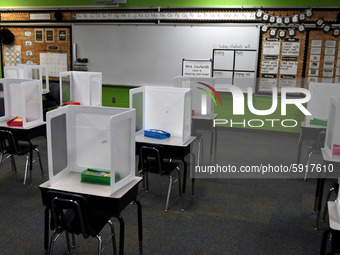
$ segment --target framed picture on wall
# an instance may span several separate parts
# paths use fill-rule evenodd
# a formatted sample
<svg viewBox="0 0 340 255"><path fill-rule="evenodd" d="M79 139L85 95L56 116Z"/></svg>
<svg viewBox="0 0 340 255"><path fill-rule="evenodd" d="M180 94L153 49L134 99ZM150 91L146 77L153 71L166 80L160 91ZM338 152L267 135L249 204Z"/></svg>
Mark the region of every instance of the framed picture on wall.
<svg viewBox="0 0 340 255"><path fill-rule="evenodd" d="M65 29L58 29L58 41L61 42L65 42L66 44L67 40L67 30Z"/></svg>
<svg viewBox="0 0 340 255"><path fill-rule="evenodd" d="M48 42L54 42L54 30L52 29L45 29L45 41Z"/></svg>
<svg viewBox="0 0 340 255"><path fill-rule="evenodd" d="M35 38L35 42L44 42L44 36L43 29L36 29L34 30Z"/></svg>

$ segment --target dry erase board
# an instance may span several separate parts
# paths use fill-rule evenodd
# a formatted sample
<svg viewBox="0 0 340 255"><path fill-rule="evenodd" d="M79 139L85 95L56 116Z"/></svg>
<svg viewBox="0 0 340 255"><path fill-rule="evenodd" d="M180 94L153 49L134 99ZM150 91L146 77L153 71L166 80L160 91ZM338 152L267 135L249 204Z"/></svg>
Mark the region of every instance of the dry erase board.
<svg viewBox="0 0 340 255"><path fill-rule="evenodd" d="M221 25L207 24L203 25L159 24L146 25L116 24L74 24L72 31L72 41L77 45L76 49L78 58L88 58L88 71L98 71L103 73L103 84L137 85L138 86L148 85L163 86L172 86L174 77L182 75L182 59L212 59L213 49L235 49L239 50L246 49L258 50L259 36L259 30L258 26L253 24Z"/></svg>

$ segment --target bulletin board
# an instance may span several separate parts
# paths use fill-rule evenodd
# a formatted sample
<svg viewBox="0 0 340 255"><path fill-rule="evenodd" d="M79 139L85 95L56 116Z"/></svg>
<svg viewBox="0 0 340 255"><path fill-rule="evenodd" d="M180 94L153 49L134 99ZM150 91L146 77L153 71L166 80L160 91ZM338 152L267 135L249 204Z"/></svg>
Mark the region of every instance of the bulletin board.
<svg viewBox="0 0 340 255"><path fill-rule="evenodd" d="M306 32L301 32L297 31L294 37L285 36L284 38L279 37L280 31L277 31L277 36L270 36L269 31L262 34L262 36L259 75L256 92L259 94L271 94L273 86L274 87L278 88L279 93L282 87L295 87L299 88L304 87L303 71L304 67L304 61L306 42Z"/></svg>
<svg viewBox="0 0 340 255"><path fill-rule="evenodd" d="M308 48L308 52L306 62L306 70L305 77L307 77L308 82L339 83L340 83L340 37L335 37L330 33L327 34L320 30L311 30L309 34Z"/></svg>
<svg viewBox="0 0 340 255"><path fill-rule="evenodd" d="M71 28L69 27L17 27L11 27L5 26L14 34L14 41L10 44L2 44L2 69L6 66L14 66L20 64L47 64L52 73L49 70L49 80L58 80L59 72L57 76L56 73L59 69L65 71L71 70L71 60L72 56L71 51ZM45 57L49 55L49 59Z"/></svg>

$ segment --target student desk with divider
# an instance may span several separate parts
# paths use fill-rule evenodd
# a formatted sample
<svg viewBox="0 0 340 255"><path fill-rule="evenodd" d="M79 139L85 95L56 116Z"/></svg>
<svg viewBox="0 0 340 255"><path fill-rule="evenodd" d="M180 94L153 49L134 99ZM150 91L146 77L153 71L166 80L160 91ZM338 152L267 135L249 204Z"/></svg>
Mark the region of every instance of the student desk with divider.
<svg viewBox="0 0 340 255"><path fill-rule="evenodd" d="M27 127L13 126L9 126L7 125L7 121L0 121L0 128L15 131L17 139L21 141L26 141L29 143L30 147L30 170L32 170L33 163L32 165L33 158L32 156L33 154L33 146L31 142L32 139L37 137L42 136L46 137L46 123L44 122L34 125Z"/></svg>
<svg viewBox="0 0 340 255"><path fill-rule="evenodd" d="M114 193L110 194L110 186L95 184L81 182L81 173L77 172L70 172L55 184L51 186L49 180L39 186L41 191L43 205L47 207L45 208L44 235L44 247L47 251L49 240L49 210L47 206L47 192L50 190L54 190L84 195L88 201L89 209L94 209L101 212L110 214L114 217L118 218L120 223L120 233L119 254L124 254L124 222L121 213L131 202L135 202L137 206L138 220L138 228L139 250L142 255L142 210L140 202L137 199L138 189L138 185L141 180L141 177L135 177L135 179Z"/></svg>
<svg viewBox="0 0 340 255"><path fill-rule="evenodd" d="M301 152L302 148L303 140L308 139L316 141L314 142L316 143L320 133L326 131L326 127L324 126L314 125L304 122L302 122L301 125L301 131L300 138L298 144L298 148L297 163L298 165L301 161Z"/></svg>
<svg viewBox="0 0 340 255"><path fill-rule="evenodd" d="M327 167L327 169L332 169L332 173L331 171L325 173L324 168L322 169L322 173L320 173L318 179L317 178L317 183L315 195L315 199L314 210L316 213L316 222L315 229L318 229L319 225L320 215L322 206L324 187L324 185L326 178L338 178L340 174L340 156L339 156L332 158L327 154L324 148L321 149L323 160L323 165ZM330 164L334 166L332 168L328 168Z"/></svg>
<svg viewBox="0 0 340 255"><path fill-rule="evenodd" d="M186 143L182 144L182 138L176 137L171 136L171 137L163 140L143 136L145 135L143 134L140 135L137 135L135 139L136 143L136 154L139 155L140 149L143 146L150 146L150 144L159 145L164 146L164 157L178 160L182 161L184 165L183 184L183 193L185 193L186 189L187 168L187 164L185 158L189 154L192 152L190 147L192 143L197 137L191 136L190 138ZM192 178L192 196L194 196L194 183L196 179ZM195 163L195 158L194 161Z"/></svg>

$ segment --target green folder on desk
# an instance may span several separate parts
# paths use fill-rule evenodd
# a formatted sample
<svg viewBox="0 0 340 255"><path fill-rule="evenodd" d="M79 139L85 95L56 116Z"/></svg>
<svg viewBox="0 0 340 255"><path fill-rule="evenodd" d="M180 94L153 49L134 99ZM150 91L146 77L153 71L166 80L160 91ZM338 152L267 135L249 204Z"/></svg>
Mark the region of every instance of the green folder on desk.
<svg viewBox="0 0 340 255"><path fill-rule="evenodd" d="M81 173L81 182L91 183L96 184L106 185L110 185L111 172L109 171L97 170L88 168ZM118 182L120 179L120 175L117 173L115 173L115 182Z"/></svg>
<svg viewBox="0 0 340 255"><path fill-rule="evenodd" d="M323 120L315 118L314 118L310 120L310 124L315 125L323 126L327 126L327 120Z"/></svg>

